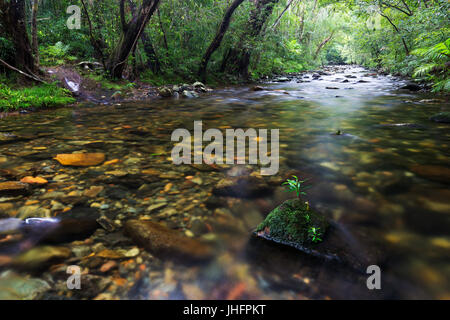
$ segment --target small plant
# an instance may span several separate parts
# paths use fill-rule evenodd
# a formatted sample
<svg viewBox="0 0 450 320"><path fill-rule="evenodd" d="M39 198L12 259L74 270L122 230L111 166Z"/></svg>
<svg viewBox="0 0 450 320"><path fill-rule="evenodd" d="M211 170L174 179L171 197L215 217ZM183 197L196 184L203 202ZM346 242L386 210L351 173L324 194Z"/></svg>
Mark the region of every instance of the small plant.
<svg viewBox="0 0 450 320"><path fill-rule="evenodd" d="M308 179L303 180L299 180L297 176L293 175L293 178L295 179L286 179L288 180L281 185L287 185L287 192L291 192L294 191L299 199L301 195L306 195L306 194L305 190L309 188L309 186L306 186L306 187L301 184L304 184L307 180Z"/></svg>
<svg viewBox="0 0 450 320"><path fill-rule="evenodd" d="M307 213L304 215L304 217L307 223L309 223L311 219L310 215Z"/></svg>
<svg viewBox="0 0 450 320"><path fill-rule="evenodd" d="M322 233L320 232L320 228L316 227L310 227L308 230L308 234L310 238L313 243L321 242L322 241L321 236L322 238Z"/></svg>
<svg viewBox="0 0 450 320"><path fill-rule="evenodd" d="M40 50L42 59L41 63L44 65L60 65L64 63L65 59L69 60L73 60L72 57L68 56L67 54L70 48L70 46L69 45L65 45L60 41L55 44L56 45L52 45L45 47L41 47Z"/></svg>

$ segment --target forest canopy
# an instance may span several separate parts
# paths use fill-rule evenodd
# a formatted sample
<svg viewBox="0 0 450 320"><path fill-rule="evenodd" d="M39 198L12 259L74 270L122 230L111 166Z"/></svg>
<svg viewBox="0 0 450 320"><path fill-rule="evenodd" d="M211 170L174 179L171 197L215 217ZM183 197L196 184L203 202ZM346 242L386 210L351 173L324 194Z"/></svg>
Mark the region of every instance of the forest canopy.
<svg viewBox="0 0 450 320"><path fill-rule="evenodd" d="M142 79L157 84L161 82L203 79L212 82L218 79L229 82L254 79L274 74L298 72L329 64L358 64L396 74L413 76L420 81L434 82L434 91L450 90L449 73L450 42L449 37L449 2L445 0L355 0L341 1L319 0L184 0L0 0L0 66L1 77L8 78L18 69L34 80L40 78L41 67L69 64L85 61L101 63L108 78ZM81 19L80 29L68 29L67 22L71 16L66 9L71 6L78 6Z"/></svg>

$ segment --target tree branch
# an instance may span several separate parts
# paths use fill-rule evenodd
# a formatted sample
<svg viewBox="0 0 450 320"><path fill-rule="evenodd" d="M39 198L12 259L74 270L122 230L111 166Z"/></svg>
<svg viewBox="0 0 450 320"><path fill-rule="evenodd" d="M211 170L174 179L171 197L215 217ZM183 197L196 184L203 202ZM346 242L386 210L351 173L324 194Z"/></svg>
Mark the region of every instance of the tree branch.
<svg viewBox="0 0 450 320"><path fill-rule="evenodd" d="M0 63L4 64L5 66L14 71L17 72L22 75L38 82L45 83L47 83L36 76L31 74L26 73L10 65L6 62L4 60L0 59Z"/></svg>

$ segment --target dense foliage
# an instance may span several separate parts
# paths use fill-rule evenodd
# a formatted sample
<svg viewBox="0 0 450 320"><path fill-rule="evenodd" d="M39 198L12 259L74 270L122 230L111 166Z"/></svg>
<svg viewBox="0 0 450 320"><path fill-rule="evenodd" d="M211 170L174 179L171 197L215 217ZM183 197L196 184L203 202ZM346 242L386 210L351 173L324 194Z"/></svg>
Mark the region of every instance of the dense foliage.
<svg viewBox="0 0 450 320"><path fill-rule="evenodd" d="M297 72L327 64L354 63L395 73L413 76L420 80L434 82L434 91L449 90L449 15L450 3L446 0L353 0L341 1L319 0L288 0L270 1L274 6L260 31L256 33L254 38L243 43L243 35L251 33L249 29L257 6L266 0L248 0L241 3L233 13L227 30L219 46L212 55L208 65L208 81L235 81L240 76L224 66L229 49L240 45L251 53L248 74L252 78L279 73ZM128 66L121 76L132 80L138 77L142 80L157 84L166 81L197 80L199 67L205 52L216 34L231 0L163 0L154 2L156 7L124 63ZM41 66L51 66L85 60L102 62L98 51L106 61L112 55L126 33L120 13L122 2L124 21L131 21L142 4L152 2L148 0L109 1L105 0L40 0L37 15L37 33ZM0 58L12 64L15 56L14 44L0 23ZM65 11L69 5L78 5L81 9L82 22L80 30L71 30L65 25L69 15ZM25 7L27 19L31 18L31 4L26 0ZM9 1L0 0L0 4Z"/></svg>

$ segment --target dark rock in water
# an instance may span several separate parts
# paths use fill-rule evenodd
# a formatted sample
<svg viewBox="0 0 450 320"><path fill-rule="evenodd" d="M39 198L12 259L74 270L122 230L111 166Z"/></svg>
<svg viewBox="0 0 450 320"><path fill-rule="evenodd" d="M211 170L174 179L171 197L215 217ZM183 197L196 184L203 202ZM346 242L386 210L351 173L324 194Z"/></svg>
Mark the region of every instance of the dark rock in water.
<svg viewBox="0 0 450 320"><path fill-rule="evenodd" d="M411 84L406 85L400 88L401 89L408 90L416 92L416 91L420 91L422 88L422 87L416 84L411 83Z"/></svg>
<svg viewBox="0 0 450 320"><path fill-rule="evenodd" d="M358 78L356 76L352 75L345 75L346 78L353 79Z"/></svg>
<svg viewBox="0 0 450 320"><path fill-rule="evenodd" d="M348 266L357 270L363 271L370 264L367 257L363 256L352 242L350 238L339 226L306 207L307 206L298 199L292 199L286 201L278 207L273 210L257 228L253 235L254 237L263 239L295 248L307 254L324 260L337 262ZM312 239L314 234L322 241L317 242ZM316 233L312 233L310 228L316 228Z"/></svg>
<svg viewBox="0 0 450 320"><path fill-rule="evenodd" d="M346 79L342 81L340 82L342 83L348 83L350 81Z"/></svg>
<svg viewBox="0 0 450 320"><path fill-rule="evenodd" d="M165 87L163 87L159 89L158 92L161 97L166 98L172 97L173 93L173 90L171 88Z"/></svg>
<svg viewBox="0 0 450 320"><path fill-rule="evenodd" d="M125 224L125 235L133 239L136 244L143 247L156 256L164 258L173 259L183 262L199 262L209 260L214 257L212 247L197 240L185 236L160 224L151 221L129 220Z"/></svg>
<svg viewBox="0 0 450 320"><path fill-rule="evenodd" d="M442 123L450 123L450 112L439 112L441 113L434 114L434 115L430 117L430 120L435 122Z"/></svg>
<svg viewBox="0 0 450 320"><path fill-rule="evenodd" d="M359 81L356 82L358 83L369 83L370 81L363 80L359 80Z"/></svg>
<svg viewBox="0 0 450 320"><path fill-rule="evenodd" d="M65 213L60 214L57 218L50 221L47 219L27 219L23 229L28 236L39 242L52 243L59 243L85 239L91 235L97 229L101 227L96 220L101 217L98 210L90 207L76 207Z"/></svg>
<svg viewBox="0 0 450 320"><path fill-rule="evenodd" d="M206 207L209 209L213 210L220 207L225 207L226 205L226 199L219 197L212 195L214 196L209 197L205 202Z"/></svg>
<svg viewBox="0 0 450 320"><path fill-rule="evenodd" d="M326 89L336 90L340 89L337 87L326 87Z"/></svg>
<svg viewBox="0 0 450 320"><path fill-rule="evenodd" d="M221 179L213 190L213 194L219 196L225 196L241 198L252 198L264 196L270 194L272 190L265 181L261 178L250 176L243 177L232 177Z"/></svg>
<svg viewBox="0 0 450 320"><path fill-rule="evenodd" d="M254 86L254 87L250 89L253 91L262 91L265 89L263 87L259 86Z"/></svg>
<svg viewBox="0 0 450 320"><path fill-rule="evenodd" d="M0 132L0 145L8 144L18 142L31 140L34 138L30 137L18 136L12 133L6 133Z"/></svg>
<svg viewBox="0 0 450 320"><path fill-rule="evenodd" d="M450 184L450 170L448 167L433 165L415 165L410 168L411 171L420 176L426 179L439 182Z"/></svg>
<svg viewBox="0 0 450 320"><path fill-rule="evenodd" d="M106 189L105 193L107 197L115 200L119 200L126 199L128 195L129 191L129 190L119 186L115 186Z"/></svg>
<svg viewBox="0 0 450 320"><path fill-rule="evenodd" d="M4 182L0 183L0 196L10 196L27 195L31 193L31 188L29 184L24 183L16 181L7 181L9 182Z"/></svg>
<svg viewBox="0 0 450 320"><path fill-rule="evenodd" d="M33 152L31 153L25 154L21 156L23 159L31 161L39 161L52 159L55 156L51 153L43 152Z"/></svg>

